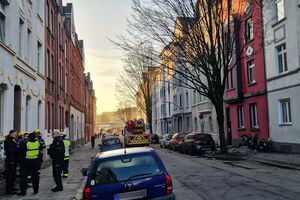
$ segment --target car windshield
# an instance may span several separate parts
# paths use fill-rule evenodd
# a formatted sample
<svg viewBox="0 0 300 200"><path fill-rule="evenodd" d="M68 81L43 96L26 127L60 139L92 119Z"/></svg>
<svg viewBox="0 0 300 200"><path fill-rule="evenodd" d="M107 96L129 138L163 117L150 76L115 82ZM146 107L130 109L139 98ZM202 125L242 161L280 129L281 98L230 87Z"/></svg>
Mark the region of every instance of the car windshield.
<svg viewBox="0 0 300 200"><path fill-rule="evenodd" d="M120 144L120 139L118 138L108 138L110 139L106 139L103 141L103 145L107 146L110 145Z"/></svg>
<svg viewBox="0 0 300 200"><path fill-rule="evenodd" d="M95 164L94 171L92 178L95 182L96 185L108 184L130 180L157 175L161 173L161 170L158 165L155 159L152 155L142 155L138 156L133 156L121 157L108 160L100 161Z"/></svg>

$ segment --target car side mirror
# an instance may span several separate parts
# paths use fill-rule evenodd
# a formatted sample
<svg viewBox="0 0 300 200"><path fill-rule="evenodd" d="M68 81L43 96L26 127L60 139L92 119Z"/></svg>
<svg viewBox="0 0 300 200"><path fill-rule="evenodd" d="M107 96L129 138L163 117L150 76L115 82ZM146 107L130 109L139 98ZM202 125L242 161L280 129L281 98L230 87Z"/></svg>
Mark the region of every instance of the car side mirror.
<svg viewBox="0 0 300 200"><path fill-rule="evenodd" d="M83 176L87 176L88 168L83 168L82 167L81 172Z"/></svg>

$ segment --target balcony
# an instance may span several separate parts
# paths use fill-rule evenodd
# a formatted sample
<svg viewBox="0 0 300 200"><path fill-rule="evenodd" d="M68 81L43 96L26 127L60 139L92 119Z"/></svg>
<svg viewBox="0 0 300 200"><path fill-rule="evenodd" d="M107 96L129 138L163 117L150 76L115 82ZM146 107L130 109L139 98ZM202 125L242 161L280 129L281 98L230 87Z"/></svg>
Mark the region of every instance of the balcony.
<svg viewBox="0 0 300 200"><path fill-rule="evenodd" d="M212 111L213 106L211 102L207 101L203 102L201 102L195 105L194 107L196 107L197 111L201 113L211 113Z"/></svg>

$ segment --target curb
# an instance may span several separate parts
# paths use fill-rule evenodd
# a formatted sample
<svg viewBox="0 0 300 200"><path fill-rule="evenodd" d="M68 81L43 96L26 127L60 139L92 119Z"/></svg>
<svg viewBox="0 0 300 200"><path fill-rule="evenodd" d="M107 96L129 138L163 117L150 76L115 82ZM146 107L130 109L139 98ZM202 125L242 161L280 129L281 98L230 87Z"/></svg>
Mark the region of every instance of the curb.
<svg viewBox="0 0 300 200"><path fill-rule="evenodd" d="M249 158L245 158L245 160L247 160L255 162L266 165L280 168L285 169L295 170L299 170L300 172L300 166L286 163L284 163L277 161L264 160L258 159Z"/></svg>

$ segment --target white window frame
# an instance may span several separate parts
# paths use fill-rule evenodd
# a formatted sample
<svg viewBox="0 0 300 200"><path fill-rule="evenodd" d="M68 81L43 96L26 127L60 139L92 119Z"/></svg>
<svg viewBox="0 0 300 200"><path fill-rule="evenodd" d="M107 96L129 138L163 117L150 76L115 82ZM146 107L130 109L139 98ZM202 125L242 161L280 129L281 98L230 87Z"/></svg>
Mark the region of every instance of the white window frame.
<svg viewBox="0 0 300 200"><path fill-rule="evenodd" d="M277 62L277 66L278 74L284 73L288 71L287 53L286 48L286 43L282 43L282 44L276 46L276 51L277 57L276 55Z"/></svg>
<svg viewBox="0 0 300 200"><path fill-rule="evenodd" d="M249 106L250 114L250 124L252 129L256 129L259 128L258 121L257 106L257 105L255 102L254 104L250 104Z"/></svg>
<svg viewBox="0 0 300 200"><path fill-rule="evenodd" d="M0 136L3 136L3 120L4 106L3 107L4 99L4 91L1 91L1 87L0 89Z"/></svg>
<svg viewBox="0 0 300 200"><path fill-rule="evenodd" d="M0 42L5 43L5 20L6 16L5 9L6 5L2 2L0 2Z"/></svg>
<svg viewBox="0 0 300 200"><path fill-rule="evenodd" d="M253 18L251 17L249 18L245 21L245 41L246 43L252 40L253 40L254 36L253 29Z"/></svg>
<svg viewBox="0 0 300 200"><path fill-rule="evenodd" d="M181 105L179 105L181 109L183 106L183 101L182 94L180 94L179 97L179 103Z"/></svg>
<svg viewBox="0 0 300 200"><path fill-rule="evenodd" d="M286 124L291 125L292 123L292 115L291 111L292 111L291 107L291 103L290 98L286 98L288 99L281 99L278 101L279 105L278 107L279 109L279 124ZM284 113L284 108L285 110L286 113ZM285 115L287 116L284 116Z"/></svg>
<svg viewBox="0 0 300 200"><path fill-rule="evenodd" d="M244 115L244 108L245 107L241 106L236 107L238 108L238 128L242 129L245 128Z"/></svg>
<svg viewBox="0 0 300 200"><path fill-rule="evenodd" d="M254 60L248 60L246 66L247 64L247 80L248 84L251 84L256 83L255 76L255 65Z"/></svg>
<svg viewBox="0 0 300 200"><path fill-rule="evenodd" d="M186 92L186 107L189 107L189 94L190 93Z"/></svg>
<svg viewBox="0 0 300 200"><path fill-rule="evenodd" d="M284 6L285 8L284 4L284 0L275 0L275 5L276 17L276 21L279 21L285 18L285 15ZM279 8L281 9L278 9Z"/></svg>

